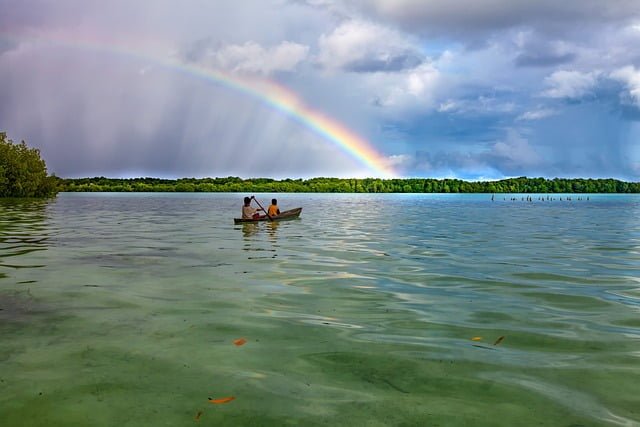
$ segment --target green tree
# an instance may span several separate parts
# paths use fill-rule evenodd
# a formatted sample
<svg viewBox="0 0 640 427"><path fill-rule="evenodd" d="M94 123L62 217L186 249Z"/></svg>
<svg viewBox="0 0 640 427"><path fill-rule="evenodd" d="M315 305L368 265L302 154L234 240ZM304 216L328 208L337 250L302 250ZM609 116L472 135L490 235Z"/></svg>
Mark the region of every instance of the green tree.
<svg viewBox="0 0 640 427"><path fill-rule="evenodd" d="M383 193L394 192L408 192L495 193L523 192L530 193L589 192L596 193L617 192L640 193L640 183L624 182L612 179L569 179L557 178L550 180L543 178L528 178L524 177L485 182L470 182L454 179L372 179L312 178L307 180L297 179L286 179L281 181L265 178L254 178L245 180L236 177L218 178L186 178L175 180L152 178L116 179L101 177L73 179L58 179L60 191L160 191L164 192L181 191L216 192L320 192L331 193L342 192L346 193L365 192Z"/></svg>
<svg viewBox="0 0 640 427"><path fill-rule="evenodd" d="M57 192L57 179L53 176L48 176L45 162L40 157L40 153L38 149L28 147L24 141L18 144L9 139L5 132L0 132L0 197L48 197L55 196Z"/></svg>

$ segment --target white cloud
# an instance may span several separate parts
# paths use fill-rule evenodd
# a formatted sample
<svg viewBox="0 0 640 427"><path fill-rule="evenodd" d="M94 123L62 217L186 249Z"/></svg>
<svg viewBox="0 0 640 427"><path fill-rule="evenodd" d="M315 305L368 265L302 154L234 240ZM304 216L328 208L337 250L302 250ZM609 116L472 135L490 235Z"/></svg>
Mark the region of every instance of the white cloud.
<svg viewBox="0 0 640 427"><path fill-rule="evenodd" d="M386 158L387 165L393 169L398 170L403 170L408 168L408 166L412 166L415 162L414 157L407 154L398 154L396 155L392 155Z"/></svg>
<svg viewBox="0 0 640 427"><path fill-rule="evenodd" d="M424 63L415 68L401 72L376 76L368 81L371 90L379 94L377 99L380 106L392 108L396 113L401 113L407 109L425 112L434 108L437 100L444 86L443 76L437 68L431 63Z"/></svg>
<svg viewBox="0 0 640 427"><path fill-rule="evenodd" d="M336 28L329 35L323 34L318 41L319 52L317 60L320 65L328 69L344 69L350 71L372 72L379 71L396 71L417 66L423 59L422 55L408 37L394 30L368 22L352 20L344 23Z"/></svg>
<svg viewBox="0 0 640 427"><path fill-rule="evenodd" d="M627 66L614 71L610 75L610 77L623 83L628 90L628 96L636 106L640 107L640 71L633 66Z"/></svg>
<svg viewBox="0 0 640 427"><path fill-rule="evenodd" d="M503 141L496 142L491 148L489 156L497 161L496 163L501 165L501 169L517 169L530 167L539 164L541 160L540 156L524 137L517 131L513 129L508 129L506 139Z"/></svg>
<svg viewBox="0 0 640 427"><path fill-rule="evenodd" d="M454 100L447 100L439 105L438 110L437 108L438 112L445 113L450 112L454 112L460 109L460 107L459 102L458 102Z"/></svg>
<svg viewBox="0 0 640 427"><path fill-rule="evenodd" d="M524 121L531 121L540 120L558 114L555 110L547 108L541 108L533 110L527 111L517 117L517 120Z"/></svg>
<svg viewBox="0 0 640 427"><path fill-rule="evenodd" d="M474 114L472 115L489 114L508 114L513 112L516 108L516 104L512 102L503 100L493 97L483 95L470 99L449 99L441 103L437 109L438 112L465 115Z"/></svg>
<svg viewBox="0 0 640 427"><path fill-rule="evenodd" d="M279 45L268 48L266 48L254 42L249 42L239 45L227 45L211 53L204 58L204 61L215 67L237 72L266 74L267 75L276 72L294 70L299 63L306 59L310 47L304 45L287 41L283 41Z"/></svg>
<svg viewBox="0 0 640 427"><path fill-rule="evenodd" d="M598 72L582 72L573 70L569 71L565 70L559 70L546 77L544 81L549 88L542 93L543 96L553 98L579 99L591 94L597 83L600 73Z"/></svg>

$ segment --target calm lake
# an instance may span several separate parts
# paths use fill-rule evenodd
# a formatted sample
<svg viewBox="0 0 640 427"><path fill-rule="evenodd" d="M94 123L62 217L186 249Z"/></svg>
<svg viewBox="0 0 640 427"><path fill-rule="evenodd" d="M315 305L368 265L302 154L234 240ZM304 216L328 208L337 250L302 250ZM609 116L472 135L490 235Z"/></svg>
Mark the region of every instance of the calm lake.
<svg viewBox="0 0 640 427"><path fill-rule="evenodd" d="M187 426L191 425L272 426L640 426L640 195L566 195L533 195L530 203L520 195L446 195L256 194L263 206L276 196L282 210L303 206L300 220L234 226L232 217L240 215L243 194L171 194L63 193L50 202L0 200L0 424L7 426Z"/></svg>

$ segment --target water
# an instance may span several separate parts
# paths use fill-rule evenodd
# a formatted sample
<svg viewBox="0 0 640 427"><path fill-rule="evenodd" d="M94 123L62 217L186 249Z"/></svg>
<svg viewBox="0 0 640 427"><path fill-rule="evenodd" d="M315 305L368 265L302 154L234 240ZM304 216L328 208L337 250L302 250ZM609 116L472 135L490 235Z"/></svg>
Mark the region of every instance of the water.
<svg viewBox="0 0 640 427"><path fill-rule="evenodd" d="M300 220L233 226L242 202L240 194L62 194L52 202L0 201L0 418L6 426L272 425L427 426L639 426L640 421L640 196L592 195L552 201L490 200L490 195L278 195L281 208L304 207ZM234 396L236 400L214 405L207 400ZM240 347L232 342L241 337L248 341ZM257 195L264 205L272 195Z"/></svg>

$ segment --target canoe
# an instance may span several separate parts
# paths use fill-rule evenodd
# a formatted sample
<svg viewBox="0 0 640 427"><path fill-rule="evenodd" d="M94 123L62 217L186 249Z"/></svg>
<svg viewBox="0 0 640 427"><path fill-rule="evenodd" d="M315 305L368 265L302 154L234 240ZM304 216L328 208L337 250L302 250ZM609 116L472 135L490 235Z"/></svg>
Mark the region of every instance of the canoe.
<svg viewBox="0 0 640 427"><path fill-rule="evenodd" d="M240 218L234 218L234 224L246 223L250 223L264 221L276 221L292 219L298 218L301 212L302 208L300 207L289 210L281 212L280 215L275 216L271 216L271 220L266 216L262 216L259 218L254 219L252 218L248 219Z"/></svg>

